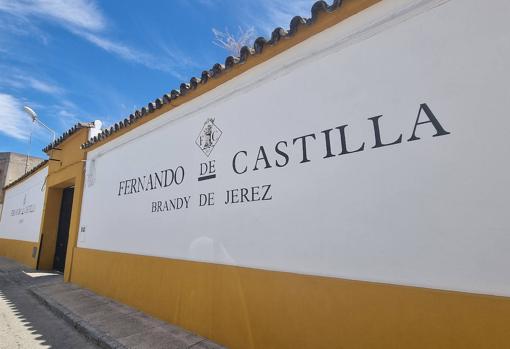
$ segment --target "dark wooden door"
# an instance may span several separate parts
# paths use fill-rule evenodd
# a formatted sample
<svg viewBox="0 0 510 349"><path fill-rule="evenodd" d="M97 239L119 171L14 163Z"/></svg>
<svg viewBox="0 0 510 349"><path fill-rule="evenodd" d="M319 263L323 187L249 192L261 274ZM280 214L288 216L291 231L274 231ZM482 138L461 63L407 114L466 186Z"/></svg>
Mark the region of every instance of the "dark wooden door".
<svg viewBox="0 0 510 349"><path fill-rule="evenodd" d="M68 240L71 215L73 198L74 191L74 187L70 187L63 190L61 206L58 227L57 233L57 237L54 260L53 269L57 271L64 272Z"/></svg>

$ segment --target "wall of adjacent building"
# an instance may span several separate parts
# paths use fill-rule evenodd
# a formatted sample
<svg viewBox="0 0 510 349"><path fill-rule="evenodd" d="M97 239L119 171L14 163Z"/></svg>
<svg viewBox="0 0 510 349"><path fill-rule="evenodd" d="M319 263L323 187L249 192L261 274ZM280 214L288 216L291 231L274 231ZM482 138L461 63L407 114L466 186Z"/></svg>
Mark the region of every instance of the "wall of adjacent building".
<svg viewBox="0 0 510 349"><path fill-rule="evenodd" d="M30 157L25 154L21 154L10 152L2 152L0 155L0 212L1 214L4 197L4 186L8 185L12 182L20 177L28 171L29 171L43 161L43 159L36 157Z"/></svg>
<svg viewBox="0 0 510 349"><path fill-rule="evenodd" d="M20 182L6 189L5 193L3 210L0 219L0 255L12 258L22 263L32 267L36 267L36 261L42 215L44 208L44 201L46 189L45 182L48 171L46 165L36 172Z"/></svg>
<svg viewBox="0 0 510 349"><path fill-rule="evenodd" d="M510 342L510 286L507 275L509 237L508 138L510 119L505 117L510 94L506 84L510 63L510 43L508 39L510 3L500 0L487 3L474 0L381 1L200 96L88 152L78 240L72 264L71 281L175 323L232 348L466 348L499 348Z"/></svg>

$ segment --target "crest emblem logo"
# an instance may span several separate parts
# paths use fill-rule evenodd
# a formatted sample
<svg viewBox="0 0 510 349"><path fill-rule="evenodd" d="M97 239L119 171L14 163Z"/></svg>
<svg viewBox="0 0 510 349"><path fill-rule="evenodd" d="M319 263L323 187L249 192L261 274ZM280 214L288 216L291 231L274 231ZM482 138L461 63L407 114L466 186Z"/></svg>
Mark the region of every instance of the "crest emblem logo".
<svg viewBox="0 0 510 349"><path fill-rule="evenodd" d="M208 158L223 133L214 123L215 118L208 118L205 122L195 142L197 145L204 153Z"/></svg>

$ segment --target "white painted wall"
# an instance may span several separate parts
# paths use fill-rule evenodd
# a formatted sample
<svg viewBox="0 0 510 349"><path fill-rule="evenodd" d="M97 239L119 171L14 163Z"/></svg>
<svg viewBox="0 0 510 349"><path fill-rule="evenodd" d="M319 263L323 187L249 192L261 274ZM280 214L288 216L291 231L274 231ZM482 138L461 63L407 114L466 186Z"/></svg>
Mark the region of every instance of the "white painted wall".
<svg viewBox="0 0 510 349"><path fill-rule="evenodd" d="M38 242L45 195L45 190L44 183L48 172L47 166L20 183L11 187L6 190L3 210L0 220L0 239L8 239Z"/></svg>
<svg viewBox="0 0 510 349"><path fill-rule="evenodd" d="M88 153L87 180L83 201L79 247L364 280L504 295L510 296L508 270L510 263L509 144L510 120L508 116L510 57L509 23L510 3L503 0L484 2L478 0L394 1L382 2L291 49L214 90ZM186 170L183 184L131 195L118 195L120 181L179 166ZM346 124L350 150L365 142L365 151L325 159L323 130ZM229 205L223 203L227 189L270 184L272 200ZM260 144L264 146L273 168L238 175L232 171L232 155L241 150L248 151L248 164L253 167ZM208 159L194 142L208 117L224 132ZM420 140L409 142L421 102L427 104L450 135L432 137L436 130L429 124L417 126ZM190 195L190 208L176 211L151 213L152 202ZM374 131L368 118L382 114L380 125L384 143L403 135L403 143L374 150ZM276 141L289 141L290 164L281 168L274 167ZM314 133L318 139L308 144L310 162L301 164L300 146L291 146L293 138ZM199 163L215 159L217 178L198 182ZM216 192L215 206L198 207L199 193ZM332 147L338 154L340 147L338 133L331 133Z"/></svg>

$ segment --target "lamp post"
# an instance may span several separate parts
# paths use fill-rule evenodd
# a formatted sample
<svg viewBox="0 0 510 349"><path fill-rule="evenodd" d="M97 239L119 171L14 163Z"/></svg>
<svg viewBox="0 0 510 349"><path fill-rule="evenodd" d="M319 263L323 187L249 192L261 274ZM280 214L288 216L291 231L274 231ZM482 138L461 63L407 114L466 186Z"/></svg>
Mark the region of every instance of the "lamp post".
<svg viewBox="0 0 510 349"><path fill-rule="evenodd" d="M31 108L27 106L24 106L23 110L29 115L32 121L32 127L33 129L33 125L36 121L45 128L52 133L52 143L54 143L56 138L56 134L55 131L50 128L39 119L35 111ZM27 172L29 159L29 153L27 153L27 157L25 167L25 173ZM29 142L31 145L32 132L31 130Z"/></svg>
<svg viewBox="0 0 510 349"><path fill-rule="evenodd" d="M55 131L50 128L41 121L38 117L35 111L31 108L27 106L24 106L24 110L30 117L33 123L37 122L36 121L45 128L52 133L52 142L54 142L56 138L56 134Z"/></svg>

